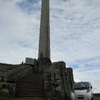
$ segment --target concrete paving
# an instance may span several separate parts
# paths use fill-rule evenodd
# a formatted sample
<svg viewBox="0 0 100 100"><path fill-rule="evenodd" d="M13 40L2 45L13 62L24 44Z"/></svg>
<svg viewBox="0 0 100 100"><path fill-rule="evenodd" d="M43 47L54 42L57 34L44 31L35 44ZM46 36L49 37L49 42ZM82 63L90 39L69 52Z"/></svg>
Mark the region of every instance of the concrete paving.
<svg viewBox="0 0 100 100"><path fill-rule="evenodd" d="M94 100L100 100L100 97L94 97Z"/></svg>
<svg viewBox="0 0 100 100"><path fill-rule="evenodd" d="M100 93L96 93L98 94L94 94L94 100L100 100Z"/></svg>

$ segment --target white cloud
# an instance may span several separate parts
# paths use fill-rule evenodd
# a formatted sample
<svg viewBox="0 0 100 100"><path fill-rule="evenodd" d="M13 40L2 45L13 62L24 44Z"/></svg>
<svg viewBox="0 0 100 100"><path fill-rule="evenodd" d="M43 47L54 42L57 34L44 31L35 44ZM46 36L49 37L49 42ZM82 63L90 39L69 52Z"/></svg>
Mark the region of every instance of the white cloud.
<svg viewBox="0 0 100 100"><path fill-rule="evenodd" d="M51 1L53 5L52 4L51 11L51 32L52 33L51 35L52 39L51 45L53 49L52 48L52 52L56 49L60 55L56 57L59 58L60 58L62 54L62 60L65 60L71 63L71 62L76 61L82 59L88 59L92 57L92 58L100 55L99 48L100 50L100 45L99 47L100 41L99 37L100 35L100 29L99 20L100 14L98 13L99 7L95 8L96 4L95 3L91 3L89 4L88 0L87 1L85 0L84 1L80 0L74 1L76 0L69 1L71 0L65 0L64 4L62 1L56 2L58 1ZM57 38L57 40L54 40L55 38L56 36ZM56 43L54 44L53 45L53 41ZM56 56L53 54L51 55L54 55L53 58ZM55 6L58 5L57 7ZM56 14L55 12L56 10ZM61 51L63 52L60 52Z"/></svg>
<svg viewBox="0 0 100 100"><path fill-rule="evenodd" d="M77 80L81 81L79 80L84 81L88 81L92 83L93 87L93 91L95 92L100 92L99 90L100 90L99 86L100 84L100 79L99 81L100 75L100 68L98 67L92 68L91 66L90 69L87 65L86 67L80 67L76 68L73 70L74 74L74 78L77 83ZM84 64L84 66L85 66L85 65ZM97 90L98 90L99 91L97 91Z"/></svg>
<svg viewBox="0 0 100 100"><path fill-rule="evenodd" d="M29 15L21 9L17 4L17 3L22 2L22 0L16 1L7 1L5 2L2 0L0 2L0 33L0 47L1 45L0 54L0 62L13 63L19 63L23 60L24 60L26 56L38 57L37 56L38 52L37 54L38 44L39 26L39 22L40 23L36 15L33 14ZM33 44L34 42L34 46ZM38 13L39 15L39 12Z"/></svg>
<svg viewBox="0 0 100 100"><path fill-rule="evenodd" d="M80 82L82 81L78 79L74 79L75 82Z"/></svg>

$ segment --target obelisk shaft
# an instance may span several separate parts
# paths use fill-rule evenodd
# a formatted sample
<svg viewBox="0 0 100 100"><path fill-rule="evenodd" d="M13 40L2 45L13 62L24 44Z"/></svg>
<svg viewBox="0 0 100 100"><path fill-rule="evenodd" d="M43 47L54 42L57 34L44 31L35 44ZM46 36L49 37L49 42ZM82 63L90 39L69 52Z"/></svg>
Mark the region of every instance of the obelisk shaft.
<svg viewBox="0 0 100 100"><path fill-rule="evenodd" d="M39 44L39 53L38 58L42 58L41 57L50 59L50 29L49 16L49 0L42 0L42 4L41 15L40 31Z"/></svg>

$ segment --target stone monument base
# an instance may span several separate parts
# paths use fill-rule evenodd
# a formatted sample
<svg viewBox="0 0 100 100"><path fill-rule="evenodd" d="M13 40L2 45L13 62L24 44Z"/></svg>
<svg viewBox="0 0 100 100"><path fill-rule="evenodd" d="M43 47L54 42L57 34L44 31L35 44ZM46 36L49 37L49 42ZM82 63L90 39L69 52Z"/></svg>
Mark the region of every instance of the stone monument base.
<svg viewBox="0 0 100 100"><path fill-rule="evenodd" d="M66 68L66 66L64 62L62 61L58 62L54 62L52 63L49 59L45 58L42 59L35 60L37 59L35 59L34 65L30 65L29 63L29 65L25 64L18 65L12 69L10 69L5 72L4 73L3 78L4 76L4 80L0 86L0 93L1 93L5 94L4 93L8 94L9 95L7 96L12 96L14 97L16 93L16 89L15 87L17 82L23 78L28 76L29 74L35 75L41 74L42 76L43 87L41 88L43 88L44 100L70 100L71 98L71 93L74 81L73 78L73 72L72 68ZM33 77L30 75L29 78L30 78L33 80L35 79L30 77ZM37 79L37 83L39 81L38 77ZM32 84L25 84L30 86ZM8 93L8 91L12 91L10 92ZM21 84L18 85L21 86ZM15 66L14 64L13 66ZM10 86L12 87L9 87Z"/></svg>
<svg viewBox="0 0 100 100"><path fill-rule="evenodd" d="M65 62L62 61L58 62L51 63L51 61L45 58L46 59L42 59L40 60L39 58L38 62L37 60L38 64L36 64L39 69L39 73L40 71L43 75L43 82L44 86L45 98L47 100L70 100L71 94L72 89L74 81L73 78L73 72L72 68L66 68Z"/></svg>

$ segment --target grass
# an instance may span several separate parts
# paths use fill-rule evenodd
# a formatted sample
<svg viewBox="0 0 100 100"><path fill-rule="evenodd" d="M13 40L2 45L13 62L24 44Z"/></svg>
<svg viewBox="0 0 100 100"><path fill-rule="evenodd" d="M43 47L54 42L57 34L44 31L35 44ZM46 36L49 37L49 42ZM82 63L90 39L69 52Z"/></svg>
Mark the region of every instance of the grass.
<svg viewBox="0 0 100 100"><path fill-rule="evenodd" d="M4 97L0 96L0 100L13 100L13 98L8 97Z"/></svg>
<svg viewBox="0 0 100 100"><path fill-rule="evenodd" d="M22 65L16 65L8 64L0 63L0 70L5 69L6 70L10 70L14 68L16 68Z"/></svg>

